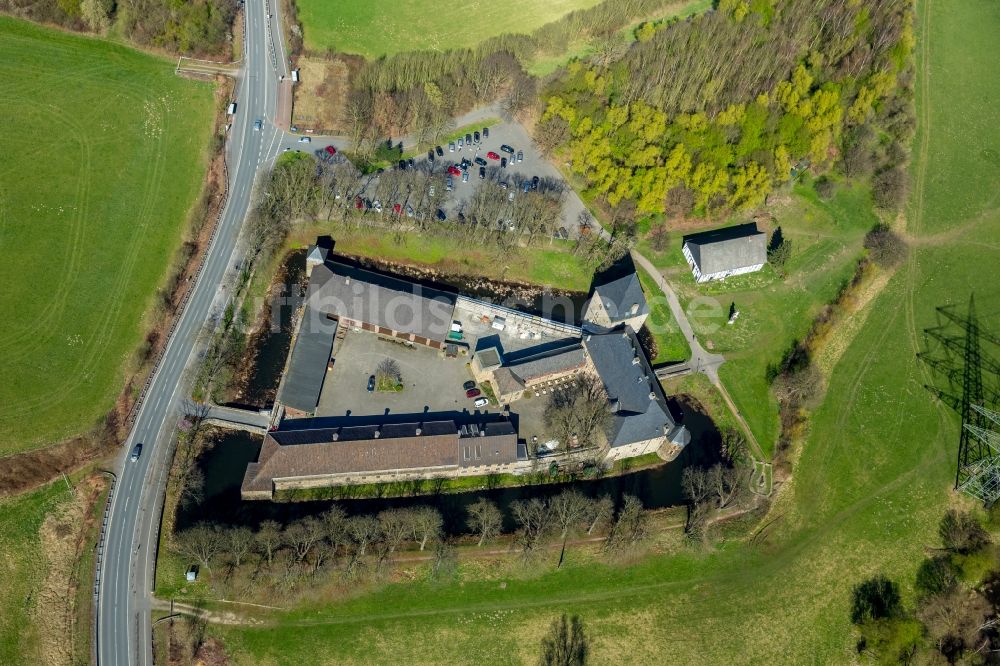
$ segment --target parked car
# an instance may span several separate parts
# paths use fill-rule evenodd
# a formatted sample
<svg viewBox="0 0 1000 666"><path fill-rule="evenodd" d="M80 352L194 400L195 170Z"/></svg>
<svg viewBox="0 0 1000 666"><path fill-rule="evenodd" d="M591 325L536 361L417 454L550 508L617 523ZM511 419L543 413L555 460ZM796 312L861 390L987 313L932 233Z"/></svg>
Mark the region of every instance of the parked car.
<svg viewBox="0 0 1000 666"><path fill-rule="evenodd" d="M372 205L373 209L377 212L381 213L382 211L382 205L380 201L379 200L375 200Z"/></svg>
<svg viewBox="0 0 1000 666"><path fill-rule="evenodd" d="M407 164L410 168L413 168L415 165L414 157L413 159L412 157L408 159Z"/></svg>
<svg viewBox="0 0 1000 666"><path fill-rule="evenodd" d="M445 221L447 218L445 213L442 209L438 209L436 213L436 218L440 221Z"/></svg>
<svg viewBox="0 0 1000 666"><path fill-rule="evenodd" d="M309 143L311 142L311 138L306 136L303 136L298 139L299 144L300 143Z"/></svg>
<svg viewBox="0 0 1000 666"><path fill-rule="evenodd" d="M337 151L335 147L331 145L324 147L325 152L331 156L335 155Z"/></svg>
<svg viewBox="0 0 1000 666"><path fill-rule="evenodd" d="M446 183L446 191L452 191L453 189L453 176L449 175L447 178Z"/></svg>
<svg viewBox="0 0 1000 666"><path fill-rule="evenodd" d="M474 142L476 143L480 143L481 139L479 131L475 131L474 134Z"/></svg>
<svg viewBox="0 0 1000 666"><path fill-rule="evenodd" d="M476 399L473 405L477 408L485 407L489 404L489 400L485 397L481 397Z"/></svg>
<svg viewBox="0 0 1000 666"><path fill-rule="evenodd" d="M485 167L481 166L479 170L479 175L481 179L485 179L486 175L486 171Z"/></svg>
<svg viewBox="0 0 1000 666"><path fill-rule="evenodd" d="M468 380L470 381L466 381L463 385L463 389L467 391L476 388L476 382L472 380Z"/></svg>
<svg viewBox="0 0 1000 666"><path fill-rule="evenodd" d="M540 179L537 175L532 178L531 187L532 190L537 190L539 185Z"/></svg>
<svg viewBox="0 0 1000 666"><path fill-rule="evenodd" d="M466 184L469 180L469 175L467 171L462 174L462 182Z"/></svg>
<svg viewBox="0 0 1000 666"><path fill-rule="evenodd" d="M428 160L428 161L433 162L435 159L435 155L433 150L429 150L427 154Z"/></svg>
<svg viewBox="0 0 1000 666"><path fill-rule="evenodd" d="M364 206L364 202L360 196L356 196L355 201L355 207L357 210L361 210Z"/></svg>
<svg viewBox="0 0 1000 666"><path fill-rule="evenodd" d="M457 141L458 150L461 151L464 141L463 143L463 138L459 137Z"/></svg>
<svg viewBox="0 0 1000 666"><path fill-rule="evenodd" d="M450 165L447 170L449 174L454 175L458 175L462 172L461 171L457 166L453 165Z"/></svg>
<svg viewBox="0 0 1000 666"><path fill-rule="evenodd" d="M506 144L502 144L504 145L501 145L500 150L509 154L514 154L514 149L510 146Z"/></svg>
<svg viewBox="0 0 1000 666"><path fill-rule="evenodd" d="M477 156L474 161L476 164L482 167L486 166L487 163L486 160L479 156Z"/></svg>
<svg viewBox="0 0 1000 666"><path fill-rule="evenodd" d="M373 392L375 388L376 384L376 379L374 375L370 375L368 379L367 386L367 392Z"/></svg>
<svg viewBox="0 0 1000 666"><path fill-rule="evenodd" d="M457 219L459 223L464 224L465 224L466 220L466 216L462 212L458 212Z"/></svg>
<svg viewBox="0 0 1000 666"><path fill-rule="evenodd" d="M514 200L515 196L515 195L514 191L510 191L508 194L508 201L512 202Z"/></svg>
<svg viewBox="0 0 1000 666"><path fill-rule="evenodd" d="M397 165L399 170L404 170L408 167L407 166L406 160L400 159Z"/></svg>
<svg viewBox="0 0 1000 666"><path fill-rule="evenodd" d="M523 186L523 192L528 193L531 189L531 185L530 181L524 181Z"/></svg>
<svg viewBox="0 0 1000 666"><path fill-rule="evenodd" d="M439 157L443 156L443 151L442 147L439 145L435 147L436 155Z"/></svg>
<svg viewBox="0 0 1000 666"><path fill-rule="evenodd" d="M472 163L472 161L467 158L463 158L460 163L459 165L461 169L466 170Z"/></svg>
<svg viewBox="0 0 1000 666"><path fill-rule="evenodd" d="M518 151L516 157L516 161L519 163L523 162L523 151Z"/></svg>
<svg viewBox="0 0 1000 666"><path fill-rule="evenodd" d="M483 393L477 388L474 388L466 390L466 394L467 398L475 398L481 395Z"/></svg>
<svg viewBox="0 0 1000 666"><path fill-rule="evenodd" d="M396 215L400 215L402 211L402 207L401 204L397 203L393 205L393 211Z"/></svg>
<svg viewBox="0 0 1000 666"><path fill-rule="evenodd" d="M257 119L254 123L254 131L260 131L262 127L262 121L261 119Z"/></svg>
<svg viewBox="0 0 1000 666"><path fill-rule="evenodd" d="M493 151L489 151L487 154L487 157L492 160L499 160L500 158L499 154Z"/></svg>
<svg viewBox="0 0 1000 666"><path fill-rule="evenodd" d="M500 188L503 190L509 189L508 188L508 183L505 181L501 181L499 184Z"/></svg>
<svg viewBox="0 0 1000 666"><path fill-rule="evenodd" d="M138 460L141 454L142 448L142 443L137 443L134 447L131 453L130 458L131 461L134 462Z"/></svg>
<svg viewBox="0 0 1000 666"><path fill-rule="evenodd" d="M414 210L412 206L411 205L407 205L405 209L405 210L407 217L412 218L414 217Z"/></svg>
<svg viewBox="0 0 1000 666"><path fill-rule="evenodd" d="M501 158L500 163L501 168L506 168L508 164L508 161L506 157L502 157L504 158Z"/></svg>
<svg viewBox="0 0 1000 666"><path fill-rule="evenodd" d="M465 136L465 141L466 145L471 146L472 144L472 137L471 133L467 133Z"/></svg>
<svg viewBox="0 0 1000 666"><path fill-rule="evenodd" d="M455 152L455 142L449 142L449 152Z"/></svg>
<svg viewBox="0 0 1000 666"><path fill-rule="evenodd" d="M482 134L484 138L489 138L489 129L488 127L484 127L482 131Z"/></svg>

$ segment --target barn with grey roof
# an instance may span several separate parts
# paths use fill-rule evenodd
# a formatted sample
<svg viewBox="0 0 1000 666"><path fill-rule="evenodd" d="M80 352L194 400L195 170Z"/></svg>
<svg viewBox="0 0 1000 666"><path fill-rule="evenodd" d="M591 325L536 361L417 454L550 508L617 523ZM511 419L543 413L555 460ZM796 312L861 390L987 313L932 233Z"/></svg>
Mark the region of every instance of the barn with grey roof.
<svg viewBox="0 0 1000 666"><path fill-rule="evenodd" d="M767 260L767 234L758 230L754 222L685 236L682 252L691 267L695 280L700 283L753 272L762 269Z"/></svg>

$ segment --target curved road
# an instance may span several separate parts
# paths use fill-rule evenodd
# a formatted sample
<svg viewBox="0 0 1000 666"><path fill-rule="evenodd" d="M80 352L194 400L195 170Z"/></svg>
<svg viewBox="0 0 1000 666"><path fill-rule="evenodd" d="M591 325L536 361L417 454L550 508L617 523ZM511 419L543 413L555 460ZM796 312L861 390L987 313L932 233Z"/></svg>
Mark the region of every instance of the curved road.
<svg viewBox="0 0 1000 666"><path fill-rule="evenodd" d="M238 238L251 201L256 173L276 156L283 134L273 126L279 76L288 76L274 0L246 0L244 66L238 84L237 109L228 140L229 195L201 273L166 348L122 453L105 535L103 558L98 570L97 637L97 661L102 666L152 665L151 619L150 612L162 502L170 456L169 439L178 419L186 392L185 370L197 359L199 335L207 322L217 321L229 297L225 287L239 258ZM143 444L141 457L134 463L128 458L135 443ZM254 120L263 119L262 130L254 130Z"/></svg>

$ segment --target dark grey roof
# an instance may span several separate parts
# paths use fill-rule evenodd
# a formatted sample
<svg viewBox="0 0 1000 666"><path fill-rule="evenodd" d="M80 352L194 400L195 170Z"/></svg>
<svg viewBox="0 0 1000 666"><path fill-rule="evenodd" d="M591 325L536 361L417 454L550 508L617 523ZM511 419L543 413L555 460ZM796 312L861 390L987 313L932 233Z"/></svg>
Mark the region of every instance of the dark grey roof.
<svg viewBox="0 0 1000 666"><path fill-rule="evenodd" d="M438 436L455 434L460 431L454 421L440 421L382 424L373 424L324 428L310 428L298 430L277 430L270 433L271 437L279 444L285 446L290 445L309 444L334 441L332 437L337 436L337 441L364 441L375 439L376 431L381 439L418 437L417 430L421 430L419 436Z"/></svg>
<svg viewBox="0 0 1000 666"><path fill-rule="evenodd" d="M332 350L337 324L306 305L288 366L280 392L279 401L288 406L306 412L313 412L317 406L327 370L328 363Z"/></svg>
<svg viewBox="0 0 1000 666"><path fill-rule="evenodd" d="M584 345L605 387L611 404L617 408L613 414L609 437L610 446L620 446L676 432L677 426L670 412L661 386L648 362L635 334L629 327L623 326L611 332L585 335Z"/></svg>
<svg viewBox="0 0 1000 666"><path fill-rule="evenodd" d="M632 272L627 275L595 287L593 297L600 298L610 318L612 323L618 323L632 317L647 314L649 310L640 282L636 273ZM633 305L638 305L637 312L632 312Z"/></svg>
<svg viewBox="0 0 1000 666"><path fill-rule="evenodd" d="M584 366L586 359L582 346L578 344L519 358L505 365L522 381L528 381L545 376L564 372Z"/></svg>
<svg viewBox="0 0 1000 666"><path fill-rule="evenodd" d="M707 275L729 271L765 263L767 259L767 234L758 230L754 222L691 235L685 237L684 242L702 275Z"/></svg>
<svg viewBox="0 0 1000 666"><path fill-rule="evenodd" d="M426 287L410 281L348 265L329 261L314 268L311 276L307 301L311 306L321 312L375 325L401 333L412 334L443 342L449 333L456 299L454 294Z"/></svg>
<svg viewBox="0 0 1000 666"><path fill-rule="evenodd" d="M479 363L483 368L487 368L499 366L501 363L501 359L499 351L496 347L491 347L475 353L479 359Z"/></svg>

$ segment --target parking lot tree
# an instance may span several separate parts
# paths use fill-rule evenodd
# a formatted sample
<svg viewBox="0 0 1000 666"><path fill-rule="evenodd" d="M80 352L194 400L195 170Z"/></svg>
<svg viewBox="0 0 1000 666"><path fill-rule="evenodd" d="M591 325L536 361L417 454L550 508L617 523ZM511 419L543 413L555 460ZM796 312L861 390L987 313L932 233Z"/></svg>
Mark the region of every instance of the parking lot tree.
<svg viewBox="0 0 1000 666"><path fill-rule="evenodd" d="M501 532L503 521L503 515L494 503L484 498L480 498L468 507L468 524L475 534L479 535L478 547L495 538Z"/></svg>
<svg viewBox="0 0 1000 666"><path fill-rule="evenodd" d="M519 528L514 541L520 545L525 556L530 555L553 527L553 517L547 502L538 498L532 498L528 500L516 500L511 503L511 513Z"/></svg>
<svg viewBox="0 0 1000 666"><path fill-rule="evenodd" d="M377 365L375 373L378 388L381 390L393 390L402 384L402 378L401 369L398 362L394 359L390 357L386 357Z"/></svg>
<svg viewBox="0 0 1000 666"><path fill-rule="evenodd" d="M276 551L284 545L285 541L283 533L280 524L272 520L265 520L260 525L254 534L256 550L265 558L269 569L273 561L273 557Z"/></svg>
<svg viewBox="0 0 1000 666"><path fill-rule="evenodd" d="M550 500L550 510L553 514L556 526L560 530L561 548L557 569L563 564L567 541L571 531L583 525L587 520L592 510L592 500L575 490L568 489L557 495Z"/></svg>
<svg viewBox="0 0 1000 666"><path fill-rule="evenodd" d="M429 541L434 541L439 539L443 530L443 520L439 511L433 507L427 506L420 506L413 510L411 521L412 535L413 539L419 544L419 548L422 552Z"/></svg>
<svg viewBox="0 0 1000 666"><path fill-rule="evenodd" d="M544 420L562 450L568 450L572 444L579 447L595 446L600 444L611 419L607 393L599 377L589 373L573 376L563 388L550 393L544 412Z"/></svg>

